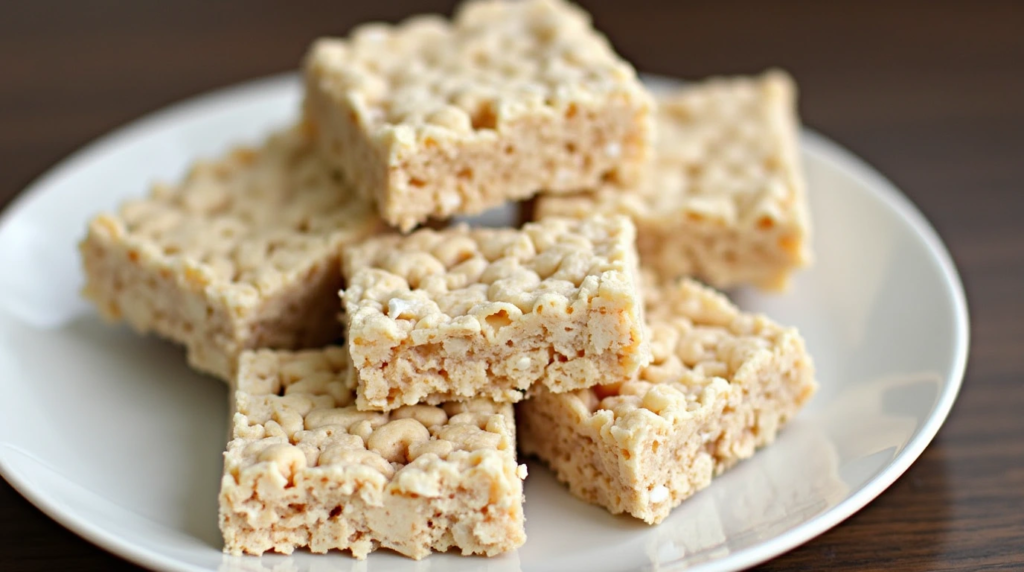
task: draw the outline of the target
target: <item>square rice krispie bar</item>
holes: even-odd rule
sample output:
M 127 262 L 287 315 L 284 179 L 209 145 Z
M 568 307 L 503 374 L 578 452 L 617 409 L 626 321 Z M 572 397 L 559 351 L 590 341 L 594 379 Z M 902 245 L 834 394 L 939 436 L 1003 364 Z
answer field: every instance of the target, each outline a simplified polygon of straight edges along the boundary
M 781 426 L 791 419 L 816 390 L 812 362 L 797 331 L 775 324 L 763 316 L 742 313 L 722 295 L 686 279 L 678 284 L 648 291 L 648 312 L 654 361 L 633 380 L 559 394 L 544 391 L 518 406 L 521 451 L 541 457 L 577 497 L 605 507 L 614 514 L 625 512 L 650 524 L 661 522 L 681 501 L 709 484 L 713 476 L 752 454 L 756 448 L 772 442 Z
M 436 407 L 420 405 L 401 408 L 389 413 L 356 411 L 346 366 L 348 352 L 342 347 L 296 352 L 262 350 L 242 354 L 236 384 L 232 438 L 227 447 L 220 497 L 220 520 L 225 552 L 259 554 L 271 549 L 286 554 L 301 546 L 320 553 L 333 549 L 348 550 L 360 560 L 380 546 L 416 559 L 454 547 L 464 554 L 493 555 L 515 549 L 525 542 L 522 483 L 527 467 L 516 463 L 514 418 L 511 405 L 479 400 Z
M 625 216 L 579 220 L 550 219 L 518 229 L 471 229 L 462 225 L 443 230 L 421 229 L 408 236 L 379 236 L 347 249 L 344 265 L 348 286 L 343 295 L 352 365 L 358 378 L 358 404 L 361 409 L 389 410 L 404 405 L 484 397 L 503 402 L 518 402 L 533 384 L 541 384 L 557 393 L 605 382 L 629 380 L 650 358 L 638 284 L 634 226 Z
M 652 133 L 652 100 L 639 81 L 633 68 L 614 53 L 607 40 L 593 29 L 585 11 L 560 0 L 485 0 L 465 3 L 450 23 L 438 17 L 419 16 L 397 26 L 370 24 L 356 29 L 348 39 L 322 39 L 313 44 L 305 60 L 306 114 L 317 129 L 324 154 L 376 202 L 384 219 L 406 231 L 432 217 L 478 213 L 509 200 L 524 199 L 543 189 L 555 193 L 591 188 L 603 181 L 621 184 L 635 181 L 650 157 Z
M 772 71 L 757 77 L 714 79 L 658 95 L 657 136 L 654 167 L 644 182 L 628 193 L 613 187 L 599 188 L 596 192 L 570 196 L 543 196 L 537 201 L 536 216 L 589 216 L 594 213 L 623 213 L 633 218 L 638 228 L 638 247 L 642 263 L 666 281 L 682 276 L 695 276 L 720 289 L 748 282 L 769 290 L 784 289 L 791 271 L 810 263 L 808 204 L 799 160 L 798 133 L 794 83 L 784 72 Z
M 341 247 L 383 228 L 370 206 L 338 181 L 338 176 L 321 162 L 309 134 L 295 127 L 273 135 L 260 148 L 240 148 L 215 161 L 199 161 L 182 183 L 175 186 L 157 185 L 147 198 L 127 201 L 116 214 L 102 214 L 92 220 L 80 249 L 86 273 L 85 296 L 92 300 L 106 319 L 126 321 L 139 332 L 153 332 L 185 345 L 193 368 L 230 380 L 238 355 L 245 349 L 267 347 L 293 349 L 327 344 L 339 336 L 337 291 L 342 285 L 339 259 Z

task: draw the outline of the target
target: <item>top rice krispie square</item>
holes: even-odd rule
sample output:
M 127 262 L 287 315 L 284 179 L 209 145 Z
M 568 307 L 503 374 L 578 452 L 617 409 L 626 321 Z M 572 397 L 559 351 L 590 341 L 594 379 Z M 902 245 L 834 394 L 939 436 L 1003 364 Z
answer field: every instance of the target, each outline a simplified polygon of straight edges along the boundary
M 602 181 L 623 184 L 636 180 L 650 154 L 652 101 L 630 65 L 615 54 L 606 39 L 593 29 L 587 13 L 561 0 L 484 0 L 464 4 L 450 22 L 435 16 L 417 17 L 398 25 L 371 24 L 358 27 L 347 39 L 325 38 L 314 43 L 306 57 L 306 117 L 318 131 L 322 151 L 329 161 L 342 169 L 355 185 L 375 200 L 385 221 L 406 231 L 430 218 L 477 213 L 506 201 L 527 198 L 538 191 L 569 192 L 595 186 Z

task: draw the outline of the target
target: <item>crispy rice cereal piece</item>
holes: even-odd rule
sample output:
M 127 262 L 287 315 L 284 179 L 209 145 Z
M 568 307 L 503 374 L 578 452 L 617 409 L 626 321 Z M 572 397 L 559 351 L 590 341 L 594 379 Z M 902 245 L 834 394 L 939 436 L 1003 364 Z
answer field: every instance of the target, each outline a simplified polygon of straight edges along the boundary
M 342 347 L 296 352 L 261 350 L 242 353 L 236 386 L 232 441 L 228 444 L 220 495 L 220 520 L 225 552 L 259 554 L 271 550 L 287 554 L 302 546 L 320 554 L 331 549 L 348 550 L 359 560 L 381 546 L 416 559 L 454 547 L 464 554 L 494 555 L 517 548 L 525 542 L 522 483 L 527 467 L 516 463 L 514 420 L 511 405 L 479 400 L 436 407 L 421 405 L 401 408 L 389 413 L 356 411 L 346 366 L 348 352 Z
M 625 512 L 652 525 L 661 521 L 683 500 L 709 484 L 712 478 L 753 453 L 755 448 L 772 443 L 778 431 L 814 393 L 813 364 L 797 331 L 779 326 L 763 316 L 742 313 L 723 296 L 687 279 L 676 285 L 648 292 L 648 312 L 654 361 L 635 380 L 559 394 L 544 391 L 518 406 L 521 451 L 543 459 L 575 495 L 617 514 Z
M 317 128 L 323 153 L 376 201 L 384 219 L 406 231 L 429 218 L 478 213 L 509 200 L 525 199 L 543 188 L 550 192 L 568 192 L 593 187 L 602 181 L 635 182 L 651 154 L 653 100 L 640 83 L 633 68 L 616 55 L 605 38 L 592 29 L 589 14 L 561 0 L 488 1 L 466 2 L 451 23 L 435 16 L 419 16 L 399 25 L 367 24 L 355 30 L 348 39 L 323 38 L 314 43 L 305 60 L 306 116 Z
M 589 216 L 595 213 L 622 213 L 633 218 L 638 230 L 638 248 L 643 266 L 657 272 L 663 281 L 692 275 L 720 288 L 747 283 L 771 290 L 785 289 L 791 271 L 810 263 L 808 207 L 799 159 L 794 83 L 784 72 L 772 71 L 755 78 L 714 79 L 658 96 L 656 161 L 647 179 L 630 193 L 609 186 L 588 194 L 542 197 L 537 201 L 536 216 Z
M 518 402 L 536 382 L 558 392 L 587 387 L 603 381 L 629 379 L 650 359 L 638 286 L 633 224 L 624 216 L 581 220 L 553 219 L 527 224 L 521 229 L 470 229 L 464 225 L 441 230 L 422 229 L 408 236 L 380 236 L 348 249 L 344 266 L 349 285 L 343 294 L 350 351 L 358 378 L 358 404 L 361 409 L 389 410 L 404 405 L 485 397 L 501 402 Z
M 86 273 L 85 296 L 94 302 L 105 319 L 126 321 L 139 332 L 153 332 L 185 345 L 193 368 L 230 380 L 238 355 L 245 349 L 267 347 L 291 349 L 327 344 L 341 333 L 337 323 L 337 291 L 341 286 L 339 259 L 341 247 L 370 235 L 383 226 L 368 205 L 336 181 L 336 177 L 319 159 L 309 135 L 296 128 L 272 135 L 261 148 L 239 148 L 214 161 L 198 161 L 184 181 L 176 186 L 156 185 L 149 197 L 127 201 L 116 214 L 101 214 L 92 220 L 80 249 Z

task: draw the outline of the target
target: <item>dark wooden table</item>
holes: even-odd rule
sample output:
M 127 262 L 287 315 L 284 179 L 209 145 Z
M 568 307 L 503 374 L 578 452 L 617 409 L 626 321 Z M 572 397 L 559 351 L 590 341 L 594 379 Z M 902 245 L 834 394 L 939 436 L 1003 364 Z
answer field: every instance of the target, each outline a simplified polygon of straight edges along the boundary
M 972 319 L 972 350 L 964 387 L 945 427 L 917 463 L 885 493 L 854 517 L 804 546 L 763 566 L 764 570 L 861 570 L 894 568 L 904 570 L 1024 569 L 1024 4 L 1009 2 L 680 2 L 584 0 L 621 52 L 642 70 L 685 77 L 752 72 L 779 65 L 793 72 L 801 86 L 804 121 L 852 149 L 890 177 L 926 213 L 950 247 L 966 286 Z M 246 79 L 294 68 L 309 41 L 317 35 L 345 33 L 356 22 L 371 19 L 393 20 L 420 11 L 450 11 L 451 2 L 428 0 L 362 2 L 338 0 L 296 2 L 187 0 L 173 2 L 11 2 L 0 5 L 0 208 L 52 164 L 102 133 L 181 98 Z M 135 569 L 61 528 L 0 481 L 0 571 Z

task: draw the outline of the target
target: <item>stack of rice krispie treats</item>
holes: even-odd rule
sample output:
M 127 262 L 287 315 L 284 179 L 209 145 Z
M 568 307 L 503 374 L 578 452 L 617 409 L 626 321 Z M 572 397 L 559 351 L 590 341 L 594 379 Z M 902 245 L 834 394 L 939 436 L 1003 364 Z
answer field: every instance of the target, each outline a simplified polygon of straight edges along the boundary
M 513 550 L 525 543 L 522 453 L 540 458 L 576 497 L 654 524 L 720 473 L 771 441 L 816 390 L 812 362 L 798 333 L 763 316 L 745 313 L 709 286 L 783 289 L 792 272 L 810 261 L 807 201 L 799 162 L 794 84 L 783 72 L 707 81 L 652 95 L 580 8 L 560 0 L 472 0 L 449 19 L 419 16 L 396 25 L 367 24 L 342 37 L 314 41 L 304 60 L 304 104 L 297 124 L 270 135 L 263 144 L 197 163 L 185 179 L 92 220 L 80 247 L 87 279 L 84 293 L 105 317 L 184 345 L 191 366 L 232 384 L 232 429 L 224 460 L 219 512 L 226 553 L 346 550 L 358 559 L 381 547 L 418 559 L 440 550 L 491 556 Z M 448 220 L 534 197 L 534 219 L 509 228 L 480 228 Z

